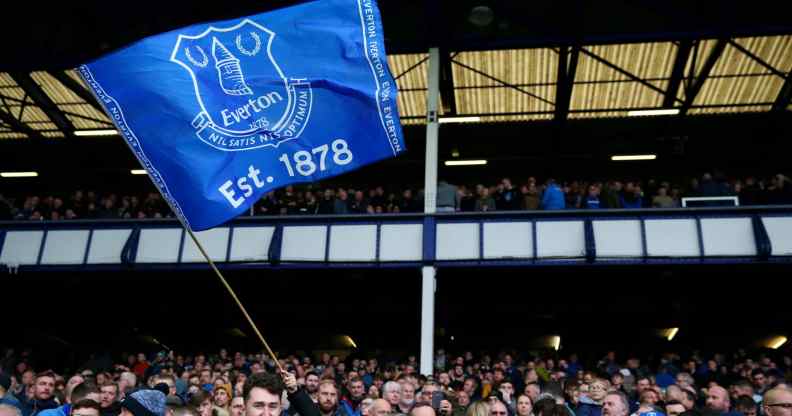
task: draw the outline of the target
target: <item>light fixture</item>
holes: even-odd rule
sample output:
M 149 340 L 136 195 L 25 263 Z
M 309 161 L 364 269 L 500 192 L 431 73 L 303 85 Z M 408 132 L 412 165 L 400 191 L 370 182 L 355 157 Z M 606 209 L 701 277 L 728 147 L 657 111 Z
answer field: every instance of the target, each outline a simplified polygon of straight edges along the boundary
M 129 172 L 133 175 L 145 175 L 147 174 L 146 170 L 142 169 L 133 169 Z
M 611 156 L 611 161 L 625 161 L 646 160 L 654 160 L 658 157 L 654 154 L 640 154 L 638 155 L 617 155 Z
M 786 343 L 788 339 L 784 336 L 774 336 L 770 338 L 766 342 L 765 346 L 768 348 L 773 349 L 777 349 L 779 348 Z
M 557 351 L 560 349 L 561 341 L 561 337 L 557 335 L 553 336 L 551 336 L 551 344 L 554 350 Z
M 628 111 L 627 116 L 647 116 L 670 115 L 674 115 L 679 114 L 679 109 L 653 109 L 649 110 L 638 110 Z
M 674 337 L 675 337 L 679 330 L 679 329 L 680 328 L 677 327 L 673 328 L 666 329 L 664 335 L 668 341 L 672 341 Z
M 455 158 L 458 158 L 460 155 L 459 149 L 455 147 L 451 151 L 451 156 Z
M 38 173 L 34 171 L 29 171 L 25 172 L 0 172 L 0 177 L 9 178 L 33 177 L 37 177 Z
M 74 132 L 74 136 L 110 136 L 117 135 L 120 133 L 115 129 L 97 129 L 93 130 L 78 130 Z
M 349 345 L 350 344 L 353 348 L 357 349 L 358 348 L 355 342 L 354 341 L 350 336 L 346 335 L 345 337 Z
M 450 160 L 444 162 L 445 166 L 468 166 L 485 165 L 487 164 L 487 160 Z
M 477 122 L 481 121 L 481 117 L 477 116 L 455 116 L 451 117 L 440 117 L 438 121 L 442 124 L 455 123 L 462 123 Z

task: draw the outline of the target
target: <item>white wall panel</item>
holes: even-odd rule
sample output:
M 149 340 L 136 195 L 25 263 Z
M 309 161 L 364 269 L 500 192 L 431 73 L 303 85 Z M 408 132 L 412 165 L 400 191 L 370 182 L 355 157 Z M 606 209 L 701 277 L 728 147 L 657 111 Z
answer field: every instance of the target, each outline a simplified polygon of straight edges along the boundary
M 755 256 L 757 253 L 751 218 L 710 218 L 701 220 L 704 254 L 707 256 Z
M 423 228 L 423 224 L 394 224 L 390 225 L 382 225 L 380 231 L 380 261 L 418 261 L 422 260 L 423 238 L 422 232 Z
M 85 257 L 85 252 L 87 247 L 90 230 L 52 230 L 48 232 L 44 246 L 41 260 L 41 264 L 52 265 L 67 265 L 82 264 Z
M 376 225 L 335 225 L 331 227 L 329 257 L 329 261 L 376 261 Z
M 537 255 L 539 258 L 558 257 L 573 258 L 585 256 L 585 246 L 584 225 L 583 221 L 537 221 Z
M 479 225 L 476 223 L 437 223 L 436 254 L 436 260 L 462 260 L 466 259 L 475 260 L 479 259 Z
M 0 254 L 0 264 L 29 265 L 35 265 L 37 262 L 42 240 L 44 233 L 43 231 L 10 231 L 6 233 L 2 254 Z
M 696 222 L 694 219 L 657 219 L 657 220 L 645 220 L 647 247 L 647 254 L 651 257 L 696 257 L 700 255 Z
M 520 258 L 533 258 L 533 241 L 532 230 L 533 224 L 530 222 L 484 222 L 484 259 L 491 259 Z
M 268 252 L 275 227 L 234 227 L 231 245 L 231 253 L 229 257 L 229 262 L 245 262 L 268 261 Z
M 598 258 L 619 257 L 643 257 L 643 251 L 641 233 L 641 225 L 639 220 L 598 220 L 592 222 L 593 230 L 596 246 L 596 255 Z
M 183 230 L 182 228 L 153 228 L 141 230 L 136 260 L 136 263 L 177 263 Z
M 325 257 L 326 238 L 327 226 L 322 225 L 320 226 L 290 226 L 284 227 L 281 257 L 282 261 L 324 261 Z
M 792 255 L 792 217 L 763 217 L 762 219 L 768 234 L 772 247 L 772 255 L 777 256 L 783 256 Z
M 121 261 L 121 256 L 123 248 L 129 237 L 132 231 L 131 229 L 109 229 L 107 230 L 94 230 L 87 260 L 87 264 L 119 264 Z
M 212 260 L 216 262 L 224 262 L 226 259 L 226 253 L 228 246 L 229 228 L 215 228 L 199 232 L 195 232 L 196 237 L 207 252 Z M 189 235 L 185 235 L 185 239 L 182 256 L 182 262 L 187 263 L 205 263 L 207 262 Z

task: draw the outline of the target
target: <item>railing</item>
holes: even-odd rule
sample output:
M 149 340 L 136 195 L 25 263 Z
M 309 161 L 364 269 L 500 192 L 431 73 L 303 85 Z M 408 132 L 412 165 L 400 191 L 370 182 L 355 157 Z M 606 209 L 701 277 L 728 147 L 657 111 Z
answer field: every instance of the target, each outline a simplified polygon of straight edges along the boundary
M 580 210 L 439 214 L 432 215 L 410 214 L 324 216 L 247 217 L 198 234 L 209 254 L 221 267 L 415 267 L 431 263 L 439 267 L 478 265 L 486 266 L 581 265 L 673 263 L 694 263 L 781 262 L 792 261 L 792 206 L 762 206 L 755 207 L 621 210 Z M 106 220 L 102 221 L 0 222 L 0 263 L 14 270 L 101 270 L 125 268 L 175 268 L 208 267 L 195 246 L 176 220 Z

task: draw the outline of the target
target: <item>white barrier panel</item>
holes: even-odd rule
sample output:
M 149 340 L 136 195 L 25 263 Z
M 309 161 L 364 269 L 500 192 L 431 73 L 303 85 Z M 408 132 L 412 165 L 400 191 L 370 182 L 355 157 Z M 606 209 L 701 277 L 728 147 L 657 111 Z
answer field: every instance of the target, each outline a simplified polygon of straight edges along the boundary
M 757 255 L 755 238 L 754 238 L 752 222 L 750 218 L 710 218 L 701 220 L 704 254 L 706 256 L 753 256 Z
M 388 262 L 395 261 L 420 261 L 422 257 L 423 242 L 422 237 L 423 224 L 394 224 L 392 225 L 382 225 L 380 231 L 380 261 Z
M 268 250 L 274 233 L 275 227 L 235 227 L 233 231 L 229 261 L 232 262 L 243 262 L 268 261 Z
M 92 237 L 86 264 L 117 264 L 121 263 L 121 256 L 124 246 L 132 231 L 131 229 L 120 229 L 116 230 L 94 230 Z
M 695 219 L 657 219 L 657 220 L 645 220 L 647 251 L 648 257 L 698 257 L 700 253 L 696 223 Z
M 283 236 L 281 258 L 284 261 L 325 261 L 326 238 L 327 226 L 288 226 L 283 228 Z
M 224 262 L 226 259 L 226 253 L 228 248 L 229 228 L 216 228 L 199 232 L 195 232 L 196 237 L 214 262 Z M 202 255 L 189 235 L 185 235 L 185 239 L 183 248 L 181 261 L 184 263 L 207 263 L 206 259 Z
M 6 233 L 5 240 L 2 253 L 0 255 L 0 264 L 19 265 L 36 265 L 42 240 L 44 233 L 43 231 L 11 231 Z
M 45 265 L 67 265 L 82 264 L 85 258 L 85 254 L 88 244 L 89 230 L 54 230 L 48 232 L 44 246 L 40 264 Z
M 792 255 L 792 218 L 788 217 L 763 217 L 762 219 L 768 234 L 772 247 L 772 256 L 785 256 Z
M 330 246 L 328 256 L 329 261 L 363 261 L 372 262 L 376 260 L 376 246 L 377 242 L 376 237 L 377 229 L 377 225 L 335 225 L 331 227 L 330 236 Z
M 532 230 L 533 224 L 530 222 L 485 222 L 483 226 L 484 237 L 483 257 L 486 259 L 533 258 L 533 241 Z
M 585 256 L 585 246 L 584 225 L 584 221 L 539 221 L 536 223 L 537 229 L 537 257 L 542 258 L 576 258 Z
M 592 221 L 593 231 L 596 247 L 596 254 L 597 258 L 620 258 L 643 257 L 643 245 L 641 235 L 641 224 L 639 220 L 599 220 L 597 221 Z
M 181 244 L 182 234 L 185 231 L 181 228 L 165 228 L 161 229 L 151 228 L 151 229 L 141 229 L 136 259 L 136 263 L 178 263 L 179 249 Z
M 437 223 L 436 250 L 436 260 L 462 260 L 467 259 L 474 260 L 479 259 L 479 227 L 478 223 Z

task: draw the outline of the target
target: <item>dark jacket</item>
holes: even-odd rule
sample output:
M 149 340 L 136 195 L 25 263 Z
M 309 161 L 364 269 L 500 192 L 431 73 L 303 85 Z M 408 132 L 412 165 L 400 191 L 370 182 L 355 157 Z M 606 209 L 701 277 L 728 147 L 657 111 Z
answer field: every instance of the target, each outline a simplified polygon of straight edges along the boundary
M 579 404 L 575 412 L 576 416 L 602 416 L 602 405 L 596 403 L 592 400 L 585 396 L 581 396 Z
M 20 403 L 23 416 L 34 416 L 43 410 L 59 408 L 59 404 L 52 398 L 48 400 L 27 399 L 27 393 L 23 390 L 17 397 Z

